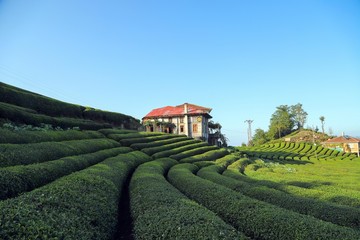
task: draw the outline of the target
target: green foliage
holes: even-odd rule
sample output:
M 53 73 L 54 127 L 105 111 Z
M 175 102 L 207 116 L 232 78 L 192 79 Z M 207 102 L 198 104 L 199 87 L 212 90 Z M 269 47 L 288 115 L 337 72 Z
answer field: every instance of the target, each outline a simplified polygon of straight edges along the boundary
M 137 129 L 141 126 L 139 120 L 124 114 L 98 110 L 64 102 L 11 86 L 4 83 L 0 82 L 0 102 L 3 104 L 7 103 L 7 106 L 18 107 L 15 111 L 15 109 L 10 110 L 5 108 L 4 105 L 0 105 L 0 112 L 3 119 L 8 119 L 15 122 L 36 125 L 43 123 L 51 124 L 55 126 L 66 127 L 72 127 L 77 126 L 83 129 L 91 129 L 96 130 L 102 128 L 113 126 L 121 126 L 122 128 Z M 77 122 L 77 125 L 73 125 L 73 122 Z
M 253 135 L 252 142 L 254 146 L 256 146 L 261 145 L 267 142 L 268 140 L 267 134 L 264 130 L 260 129 L 256 129 L 255 132 L 254 137 Z
M 47 115 L 51 116 L 81 118 L 82 116 L 83 107 L 76 105 L 63 102 L 50 98 L 18 88 L 0 82 L 0 102 L 4 102 L 26 108 L 34 110 L 38 113 Z
M 235 170 L 224 170 L 223 175 L 219 174 L 220 167 L 216 166 L 212 166 L 210 167 L 202 168 L 197 174 L 198 176 L 229 188 L 252 198 L 267 202 L 280 207 L 303 214 L 308 215 L 343 226 L 359 228 L 360 224 L 360 210 L 352 207 L 339 206 L 335 204 L 325 203 L 321 201 L 297 196 L 293 196 L 278 190 L 267 187 L 260 184 L 252 184 L 239 180 L 242 178 L 235 179 L 230 177 L 240 175 L 242 174 Z
M 121 154 L 113 158 L 109 158 L 102 162 L 86 169 L 62 178 L 47 185 L 13 199 L 0 202 L 0 208 L 2 212 L 0 216 L 0 239 L 85 239 L 111 239 L 116 231 L 118 214 L 118 205 L 123 186 L 130 174 L 137 166 L 150 160 L 148 156 L 141 152 L 132 152 L 125 154 Z
M 15 144 L 24 143 L 31 143 L 56 141 L 75 140 L 86 139 L 105 138 L 101 133 L 94 131 L 88 131 L 68 130 L 64 131 L 46 130 L 40 130 L 34 131 L 34 127 L 32 130 L 26 130 L 29 129 L 28 124 L 25 130 L 21 130 L 25 128 L 17 128 L 17 130 L 12 130 L 0 128 L 0 143 L 17 143 Z
M 276 111 L 272 114 L 272 116 L 270 120 L 269 133 L 268 133 L 272 140 L 273 139 L 279 138 L 289 133 L 290 133 L 293 128 L 294 124 L 291 113 L 290 112 L 290 107 L 286 105 L 281 105 L 279 106 L 278 106 Z
M 179 154 L 183 152 L 195 149 L 202 147 L 206 147 L 209 146 L 208 143 L 197 140 L 193 140 L 196 142 L 188 145 L 187 143 L 185 146 L 177 147 L 166 147 L 167 150 L 160 151 L 153 154 L 152 157 L 154 159 L 158 158 L 169 157 L 169 156 Z
M 217 214 L 227 222 L 250 237 L 256 239 L 356 239 L 360 238 L 360 233 L 355 230 L 319 220 L 310 216 L 300 214 L 277 207 L 273 205 L 256 200 L 217 184 L 194 175 L 198 169 L 195 165 L 187 164 L 180 164 L 171 168 L 168 174 L 168 180 L 177 188 L 187 196 L 201 204 Z
M 298 130 L 303 128 L 307 118 L 307 111 L 306 113 L 302 107 L 302 104 L 298 103 L 298 104 L 291 106 L 290 109 L 291 114 L 294 124 L 295 125 L 296 125 Z
M 114 133 L 106 134 L 108 138 L 115 139 L 113 140 L 119 141 L 124 139 L 137 138 L 142 138 L 146 137 L 155 136 L 165 135 L 164 133 L 156 132 L 137 132 L 135 133 Z M 113 130 L 109 130 L 108 132 L 112 131 Z M 100 131 L 104 132 L 103 130 Z
M 189 146 L 189 145 L 197 143 L 201 143 L 201 141 L 188 138 L 187 140 L 173 143 L 169 144 L 165 144 L 161 146 L 144 148 L 142 150 L 140 150 L 149 155 L 152 155 L 161 152 L 170 150 L 171 151 L 174 149 L 185 146 Z M 207 145 L 204 142 L 202 146 Z M 170 141 L 168 140 L 161 140 L 164 141 Z
M 132 148 L 122 147 L 103 150 L 93 153 L 61 158 L 61 159 L 41 163 L 26 165 L 13 166 L 13 167 L 0 168 L 0 199 L 4 199 L 14 197 L 23 192 L 30 191 L 36 188 L 44 185 L 61 177 L 69 174 L 73 172 L 78 171 L 95 164 L 99 163 L 107 158 L 132 151 Z
M 171 155 L 169 156 L 172 158 L 179 161 L 180 160 L 186 158 L 191 157 L 195 155 L 200 154 L 213 150 L 217 150 L 219 148 L 215 146 L 211 146 L 207 145 L 207 146 L 200 147 L 186 151 L 181 152 L 177 154 Z
M 86 139 L 84 140 L 76 140 L 57 142 L 47 142 L 24 144 L 0 144 L 0 149 L 2 150 L 0 153 L 0 167 L 14 166 L 16 165 L 25 164 L 23 165 L 42 162 L 54 160 L 62 157 L 81 154 L 94 152 L 103 149 L 117 147 L 121 145 L 114 140 L 108 139 Z
M 183 137 L 178 135 L 172 134 L 163 134 L 165 135 L 153 136 L 145 137 L 129 138 L 120 140 L 120 143 L 125 146 L 129 146 L 136 143 L 147 143 L 156 141 L 161 140 L 178 138 L 181 137 L 181 138 Z
M 199 161 L 213 161 L 219 158 L 221 158 L 229 154 L 229 153 L 227 150 L 223 149 L 218 149 L 214 150 L 208 151 L 207 152 L 184 158 L 183 158 L 178 162 L 183 163 L 191 163 Z
M 179 135 L 178 137 L 174 137 L 169 139 L 153 141 L 152 142 L 140 143 L 135 143 L 130 145 L 130 147 L 134 149 L 141 150 L 147 148 L 152 148 L 160 146 L 169 145 L 169 144 L 181 142 L 190 140 L 191 139 L 184 135 Z
M 164 158 L 146 163 L 137 168 L 130 182 L 130 191 L 131 211 L 133 219 L 135 239 L 140 239 L 235 239 L 245 239 L 244 235 L 238 232 L 232 227 L 224 222 L 212 212 L 204 207 L 189 199 L 167 182 L 164 175 L 171 166 L 177 164 L 177 161 L 169 158 Z
M 0 102 L 0 114 L 1 118 L 6 119 L 19 124 L 26 124 L 36 126 L 40 126 L 43 124 L 48 124 L 66 129 L 67 128 L 79 127 L 80 129 L 95 130 L 103 128 L 108 128 L 112 126 L 110 124 L 102 123 L 98 123 L 90 120 L 73 118 L 65 117 L 52 117 L 47 115 L 34 113 L 34 112 L 27 109 L 6 103 Z

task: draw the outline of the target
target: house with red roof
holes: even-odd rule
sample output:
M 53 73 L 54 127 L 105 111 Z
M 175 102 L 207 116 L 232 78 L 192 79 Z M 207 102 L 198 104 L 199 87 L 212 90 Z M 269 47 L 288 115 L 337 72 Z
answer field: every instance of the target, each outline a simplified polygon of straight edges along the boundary
M 190 137 L 197 139 L 201 139 L 208 142 L 209 133 L 208 122 L 212 117 L 209 112 L 213 109 L 188 103 L 186 103 L 176 106 L 166 106 L 161 108 L 157 108 L 150 111 L 147 115 L 142 118 L 143 124 L 148 132 L 163 132 L 177 134 L 184 134 Z
M 323 144 L 324 146 L 329 148 L 338 150 L 350 153 L 354 153 L 358 154 L 359 157 L 360 153 L 360 139 L 353 137 L 343 135 L 341 136 L 326 140 Z

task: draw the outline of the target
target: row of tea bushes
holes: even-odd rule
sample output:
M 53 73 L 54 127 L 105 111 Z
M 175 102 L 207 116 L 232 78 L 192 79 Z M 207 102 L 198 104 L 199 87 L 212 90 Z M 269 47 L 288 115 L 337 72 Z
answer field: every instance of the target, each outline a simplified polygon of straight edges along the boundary
M 170 158 L 162 158 L 142 165 L 137 168 L 131 179 L 130 188 L 131 214 L 133 218 L 133 222 L 135 239 L 231 239 L 245 239 L 245 236 L 226 223 L 209 210 L 186 197 L 169 183 L 164 176 L 168 169 L 178 162 Z
M 143 137 L 133 138 L 123 139 L 119 141 L 122 145 L 127 146 L 131 146 L 132 144 L 139 143 L 148 143 L 160 140 L 170 139 L 177 138 L 183 138 L 182 136 L 171 134 L 162 134 L 164 135 L 155 136 Z
M 118 210 L 119 201 L 124 184 L 132 172 L 137 166 L 151 160 L 149 156 L 141 152 L 136 151 L 125 154 L 121 154 L 113 158 L 109 158 L 102 162 L 80 171 L 59 179 L 51 183 L 15 198 L 2 201 L 0 201 L 0 208 L 2 212 L 0 216 L 0 239 L 105 239 L 111 239 L 117 230 Z
M 168 176 L 168 180 L 177 188 L 191 199 L 196 201 L 216 213 L 228 223 L 245 233 L 249 237 L 257 239 L 360 239 L 360 232 L 355 230 L 319 220 L 310 216 L 304 215 L 280 208 L 270 204 L 250 198 L 225 187 L 199 177 L 193 174 L 199 169 L 194 165 L 190 164 L 178 164 L 170 169 Z
M 191 144 L 187 144 L 183 146 L 177 147 L 173 148 L 175 147 L 164 146 L 169 150 L 165 150 L 154 153 L 152 156 L 153 159 L 161 158 L 165 157 L 169 157 L 169 156 L 181 153 L 185 151 L 193 150 L 199 148 L 208 146 L 208 143 L 203 142 L 195 140 L 192 141 L 196 141 L 195 142 Z
M 64 102 L 34 93 L 0 82 L 0 102 L 2 102 L 29 109 L 31 109 L 37 113 L 53 117 L 64 117 L 76 119 L 86 119 L 91 122 L 105 123 L 110 126 L 119 126 L 130 129 L 136 129 L 140 127 L 140 121 L 130 116 L 124 114 L 100 110 Z M 6 114 L 4 118 L 9 119 Z M 59 124 L 54 126 L 60 126 Z
M 127 147 L 120 147 L 116 148 L 108 149 L 92 153 L 66 157 L 56 160 L 46 162 L 27 165 L 21 165 L 3 168 L 0 168 L 0 199 L 4 199 L 14 197 L 21 193 L 26 192 L 47 184 L 61 177 L 86 168 L 92 165 L 99 163 L 107 158 L 132 151 L 132 149 Z
M 0 143 L 11 143 L 16 144 L 31 143 L 61 141 L 72 140 L 91 139 L 100 138 L 104 138 L 104 135 L 96 131 L 80 131 L 76 130 L 56 131 L 52 130 L 46 131 L 38 131 L 20 130 L 16 131 L 2 128 L 0 128 Z
M 201 147 L 197 147 L 197 148 L 185 151 L 183 151 L 179 153 L 172 155 L 169 156 L 174 159 L 179 161 L 179 160 L 190 157 L 200 154 L 202 154 L 212 150 L 216 150 L 219 148 L 215 146 L 211 146 L 207 144 L 205 146 Z
M 130 147 L 137 150 L 141 150 L 147 148 L 152 148 L 167 145 L 174 143 L 176 143 L 186 141 L 190 139 L 187 136 L 183 135 L 179 135 L 179 137 L 175 137 L 163 140 L 157 140 L 152 142 L 138 143 L 134 143 L 130 145 Z
M 184 158 L 183 158 L 178 162 L 183 163 L 191 163 L 201 161 L 215 161 L 215 160 L 223 157 L 229 154 L 229 152 L 225 149 L 217 149 L 215 150 L 207 151 L 207 152 Z
M 69 128 L 78 127 L 83 130 L 96 130 L 105 128 L 109 128 L 112 126 L 107 123 L 101 123 L 86 119 L 75 118 L 63 117 L 54 117 L 42 114 L 38 114 L 32 110 L 23 108 L 18 106 L 6 103 L 0 102 L 0 119 L 7 120 L 20 124 L 26 124 L 36 126 L 40 126 L 43 124 L 49 124 L 56 127 L 60 127 L 65 129 Z
M 0 144 L 1 151 L 0 154 L 0 167 L 15 166 L 15 165 L 36 163 L 54 160 L 62 157 L 81 154 L 94 152 L 100 150 L 110 148 L 118 147 L 121 145 L 119 143 L 113 140 L 105 138 L 101 138 L 97 139 L 92 139 L 76 140 L 57 142 L 47 142 L 24 144 Z
M 124 132 L 126 133 L 114 133 L 106 134 L 108 138 L 115 139 L 113 140 L 120 141 L 126 139 L 134 139 L 150 137 L 157 136 L 165 135 L 164 133 L 156 132 L 142 132 L 128 133 Z M 101 130 L 101 132 L 109 132 L 113 130 L 106 131 L 102 130 Z
M 262 201 L 293 211 L 303 214 L 308 215 L 343 226 L 358 228 L 360 227 L 360 210 L 355 208 L 340 206 L 312 199 L 290 195 L 281 191 L 260 185 L 251 184 L 226 176 L 226 173 L 232 170 L 226 170 L 221 176 L 220 172 L 223 170 L 218 166 L 212 166 L 200 169 L 197 175 L 203 178 L 241 193 L 252 198 Z M 240 174 L 239 172 L 233 171 L 228 174 Z
M 149 155 L 154 155 L 154 154 L 162 152 L 171 150 L 182 147 L 191 145 L 192 144 L 196 144 L 201 142 L 201 141 L 188 138 L 184 141 L 168 144 L 163 144 L 165 145 L 155 147 L 143 148 L 144 149 L 140 150 Z M 204 146 L 205 146 L 205 144 L 201 145 Z M 163 140 L 166 141 L 168 140 Z

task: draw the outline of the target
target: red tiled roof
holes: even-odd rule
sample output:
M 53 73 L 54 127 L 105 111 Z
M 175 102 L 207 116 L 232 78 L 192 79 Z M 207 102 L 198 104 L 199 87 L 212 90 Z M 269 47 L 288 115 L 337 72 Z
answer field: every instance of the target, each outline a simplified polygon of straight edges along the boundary
M 184 105 L 187 104 L 188 113 L 189 115 L 200 114 L 208 114 L 210 113 L 212 109 L 192 104 L 184 103 L 184 104 L 176 106 L 168 106 L 160 108 L 154 109 L 144 117 L 142 118 L 150 118 L 161 117 L 180 116 L 185 114 L 185 109 Z
M 328 140 L 324 142 L 327 143 L 353 143 L 360 142 L 360 139 L 352 137 L 348 137 L 340 136 L 341 137 L 336 137 Z

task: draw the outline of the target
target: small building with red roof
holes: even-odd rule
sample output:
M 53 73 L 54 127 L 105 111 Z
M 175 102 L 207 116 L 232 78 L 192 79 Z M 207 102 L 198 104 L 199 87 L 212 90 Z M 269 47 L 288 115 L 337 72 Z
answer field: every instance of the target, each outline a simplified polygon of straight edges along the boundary
M 143 124 L 148 132 L 163 132 L 177 134 L 184 134 L 190 137 L 203 140 L 208 142 L 209 131 L 208 122 L 212 117 L 209 112 L 213 109 L 188 103 L 186 103 L 176 106 L 166 106 L 161 108 L 157 108 L 150 111 L 147 115 L 142 118 Z
M 356 153 L 359 157 L 360 151 L 360 139 L 358 138 L 343 135 L 341 136 L 326 140 L 323 144 L 324 146 L 330 148 L 335 149 L 346 152 L 351 153 Z

